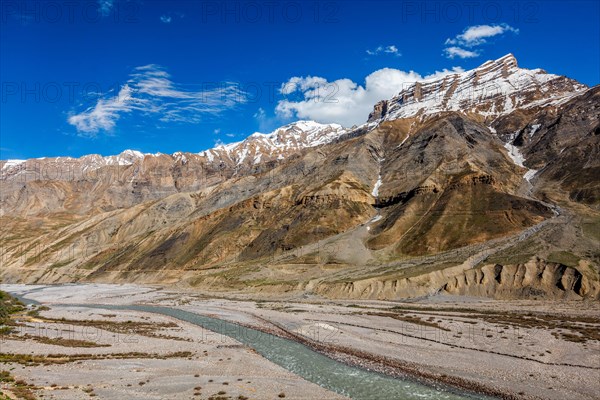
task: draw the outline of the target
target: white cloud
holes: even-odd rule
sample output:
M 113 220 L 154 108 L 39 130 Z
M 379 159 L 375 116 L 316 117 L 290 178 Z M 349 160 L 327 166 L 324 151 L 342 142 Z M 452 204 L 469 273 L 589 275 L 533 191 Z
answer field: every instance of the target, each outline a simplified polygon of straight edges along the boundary
M 103 16 L 108 16 L 110 13 L 114 5 L 114 0 L 98 0 L 98 9 L 99 13 Z
M 143 109 L 144 105 L 144 101 L 140 99 L 133 99 L 131 87 L 126 84 L 120 90 L 116 96 L 105 99 L 100 99 L 94 106 L 79 114 L 73 115 L 68 118 L 68 122 L 76 127 L 77 130 L 85 136 L 94 136 L 93 133 L 102 130 L 109 131 L 113 129 L 117 121 L 122 113 L 128 113 L 136 109 Z
M 443 50 L 448 58 L 460 57 L 461 58 L 470 58 L 480 56 L 480 51 L 474 50 L 468 50 L 463 47 L 472 48 L 487 43 L 487 39 L 497 36 L 502 35 L 507 32 L 511 32 L 518 34 L 519 30 L 505 23 L 494 25 L 477 25 L 468 27 L 460 34 L 452 38 L 447 38 L 444 44 L 448 47 Z
M 372 56 L 376 55 L 385 54 L 391 54 L 395 56 L 401 56 L 401 54 L 398 49 L 395 45 L 391 45 L 387 46 L 379 46 L 376 48 L 372 50 L 368 49 L 366 51 L 367 54 Z
M 160 17 L 160 21 L 167 24 L 172 22 L 172 17 L 167 15 L 161 15 Z
M 254 118 L 258 119 L 262 119 L 266 118 L 266 113 L 265 111 L 261 106 L 253 116 Z
M 216 135 L 220 135 L 222 131 L 220 128 L 216 128 L 218 129 L 214 129 L 213 132 Z M 231 133 L 225 133 L 224 135 L 227 137 L 232 138 L 236 136 L 235 134 Z M 222 139 L 218 138 L 217 137 L 216 141 L 220 141 Z
M 276 115 L 288 119 L 292 118 L 309 119 L 324 123 L 338 123 L 346 127 L 365 122 L 375 103 L 383 99 L 389 99 L 414 82 L 426 79 L 438 77 L 453 73 L 462 72 L 462 68 L 455 67 L 451 70 L 437 71 L 433 74 L 424 76 L 413 71 L 408 72 L 395 69 L 385 68 L 374 72 L 366 77 L 364 86 L 358 84 L 349 79 L 340 79 L 330 82 L 321 77 L 293 77 L 280 88 L 281 94 L 289 98 L 279 101 L 276 107 Z M 293 94 L 301 98 L 295 101 L 291 99 Z
M 472 51 L 461 48 L 459 47 L 453 46 L 451 47 L 445 48 L 444 51 L 447 57 L 452 59 L 453 58 L 457 57 L 462 58 L 471 58 L 478 57 L 479 53 L 476 51 Z
M 80 135 L 92 137 L 101 131 L 112 131 L 122 114 L 138 111 L 141 116 L 158 116 L 161 122 L 199 123 L 205 115 L 216 115 L 239 104 L 247 101 L 246 95 L 235 83 L 229 82 L 205 84 L 198 90 L 191 90 L 190 85 L 183 86 L 175 83 L 170 79 L 170 75 L 159 66 L 152 64 L 135 68 L 128 81 L 121 88 L 118 95 L 113 97 L 104 97 L 98 100 L 96 104 L 77 114 L 72 115 L 68 118 L 68 122 L 75 126 Z
M 470 47 L 480 45 L 486 43 L 486 39 L 492 37 L 503 34 L 507 32 L 519 33 L 519 30 L 507 24 L 503 23 L 498 25 L 479 25 L 467 27 L 462 34 L 457 35 L 454 39 L 447 39 L 445 44 L 459 44 Z

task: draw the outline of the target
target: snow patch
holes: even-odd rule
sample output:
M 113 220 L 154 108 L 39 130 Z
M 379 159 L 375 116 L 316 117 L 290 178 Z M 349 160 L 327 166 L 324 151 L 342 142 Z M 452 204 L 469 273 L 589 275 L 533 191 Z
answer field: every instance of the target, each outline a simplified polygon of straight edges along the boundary
M 4 165 L 3 164 L 2 170 L 6 170 L 14 167 L 24 163 L 26 162 L 26 160 L 14 159 L 8 159 Z
M 529 169 L 524 165 L 525 159 L 524 157 L 518 148 L 512 144 L 507 143 L 503 146 L 508 150 L 508 154 L 512 161 L 518 166 L 527 169 L 527 171 L 524 175 L 523 178 L 529 182 L 535 175 L 538 171 L 533 169 Z
M 378 197 L 379 189 L 382 183 L 381 176 L 380 174 L 378 177 L 378 178 L 377 182 L 376 182 L 371 194 L 372 194 L 373 197 Z
M 408 140 L 409 136 L 408 133 L 407 135 L 397 147 L 398 148 L 399 148 Z
M 524 174 L 524 179 L 528 181 L 529 182 L 531 182 L 531 179 L 537 174 L 538 170 L 530 169 Z
M 138 158 L 144 158 L 144 154 L 139 151 L 135 150 L 129 150 L 129 149 L 122 152 L 121 155 L 133 157 Z
M 525 168 L 524 163 L 525 160 L 523 156 L 518 148 L 512 144 L 508 143 L 507 143 L 503 146 L 508 150 L 508 154 L 512 161 L 517 165 L 523 168 Z
M 530 138 L 534 136 L 534 135 L 541 126 L 541 124 L 535 124 L 531 126 L 531 129 L 529 133 Z
M 177 152 L 173 154 L 173 155 L 176 159 L 181 160 L 182 164 L 186 164 L 188 160 L 184 153 L 180 152 Z
M 198 154 L 201 156 L 203 156 L 207 158 L 208 162 L 212 163 L 214 159 L 214 156 L 212 150 L 207 150 L 200 153 Z

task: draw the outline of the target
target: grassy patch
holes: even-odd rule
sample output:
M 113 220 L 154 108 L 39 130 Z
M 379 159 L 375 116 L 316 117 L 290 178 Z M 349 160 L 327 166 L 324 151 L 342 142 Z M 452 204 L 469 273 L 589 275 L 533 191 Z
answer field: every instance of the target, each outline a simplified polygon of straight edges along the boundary
M 582 225 L 582 229 L 585 236 L 595 239 L 596 241 L 600 241 L 600 218 L 596 218 L 598 219 L 583 222 Z
M 56 338 L 51 338 L 44 336 L 40 336 L 32 335 L 26 334 L 28 335 L 12 335 L 10 338 L 14 340 L 31 340 L 40 343 L 60 346 L 64 347 L 79 348 L 109 347 L 112 346 L 109 344 L 101 344 L 89 341 L 84 340 L 70 339 L 58 337 Z
M 79 320 L 61 319 L 43 318 L 43 322 L 52 323 L 76 325 L 104 330 L 115 333 L 129 335 L 139 335 L 156 338 L 184 341 L 189 341 L 189 339 L 157 333 L 159 330 L 178 327 L 177 323 L 171 322 L 164 323 L 154 322 L 138 322 L 132 321 L 120 322 L 104 320 Z
M 14 324 L 11 318 L 12 315 L 16 314 L 25 310 L 26 308 L 24 304 L 15 298 L 11 296 L 6 292 L 0 291 L 0 334 L 5 334 L 10 333 Z
M 57 262 L 53 264 L 49 267 L 50 270 L 55 269 L 57 269 L 68 265 L 74 261 L 74 260 L 70 259 L 72 260 L 60 261 L 62 262 Z
M 89 360 L 124 359 L 159 359 L 163 360 L 171 358 L 188 358 L 192 356 L 192 352 L 177 352 L 164 354 L 133 352 L 127 353 L 103 354 L 52 354 L 44 355 L 22 354 L 14 354 L 0 353 L 0 363 L 16 363 L 27 366 L 54 365 L 65 364 L 78 361 Z
M 10 373 L 9 371 L 1 370 L 0 373 L 0 382 L 5 383 L 9 383 L 14 382 L 15 379 L 14 378 Z
M 554 252 L 550 254 L 546 259 L 550 262 L 562 264 L 571 267 L 577 267 L 579 263 L 580 258 L 569 252 L 565 251 L 558 252 Z
M 502 326 L 511 326 L 529 329 L 542 329 L 551 332 L 553 336 L 562 340 L 580 343 L 584 343 L 591 340 L 600 342 L 600 319 L 596 317 L 578 316 L 558 316 L 549 314 L 526 312 L 522 313 L 516 312 L 500 312 L 488 310 L 476 310 L 462 307 L 447 309 L 441 309 L 429 307 L 420 307 L 398 306 L 391 309 L 392 310 L 412 311 L 414 313 L 425 312 L 429 312 L 441 315 L 448 315 L 449 312 L 458 317 L 483 321 L 487 323 Z
M 34 400 L 37 398 L 32 391 L 36 387 L 22 380 L 17 380 L 11 375 L 9 371 L 2 370 L 0 373 L 0 381 L 7 389 L 10 392 L 19 399 L 28 400 Z M 0 393 L 0 400 L 10 400 L 11 398 L 7 395 L 1 392 Z
M 510 249 L 496 254 L 490 257 L 486 260 L 480 265 L 491 264 L 510 265 L 523 264 L 527 263 L 536 253 L 535 251 L 527 251 L 522 253 L 514 252 L 516 253 L 511 253 Z
M 430 327 L 438 329 L 445 331 L 451 331 L 446 328 L 431 320 L 424 320 L 417 316 L 408 314 L 390 313 L 367 312 L 362 314 L 371 315 L 391 318 L 401 321 L 413 324 Z
M 456 266 L 462 263 L 449 261 L 448 262 L 434 263 L 424 263 L 408 267 L 400 265 L 396 266 L 385 267 L 375 270 L 356 278 L 343 278 L 333 281 L 333 283 L 347 283 L 359 280 L 371 279 L 376 278 L 382 280 L 398 280 L 412 278 L 425 275 L 433 272 L 442 270 Z

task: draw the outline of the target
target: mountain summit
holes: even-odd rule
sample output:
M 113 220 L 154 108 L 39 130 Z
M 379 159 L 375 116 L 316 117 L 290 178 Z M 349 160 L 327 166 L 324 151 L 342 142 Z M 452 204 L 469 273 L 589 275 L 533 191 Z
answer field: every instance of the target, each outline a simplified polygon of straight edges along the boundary
M 446 111 L 458 111 L 489 120 L 502 115 L 506 115 L 519 108 L 545 107 L 558 105 L 588 89 L 586 86 L 566 77 L 550 74 L 540 69 L 529 70 L 518 67 L 517 60 L 511 53 L 496 60 L 486 62 L 475 69 L 418 82 L 411 84 L 391 99 L 380 102 L 370 116 L 371 121 L 381 118 L 388 120 L 418 116 L 431 115 Z

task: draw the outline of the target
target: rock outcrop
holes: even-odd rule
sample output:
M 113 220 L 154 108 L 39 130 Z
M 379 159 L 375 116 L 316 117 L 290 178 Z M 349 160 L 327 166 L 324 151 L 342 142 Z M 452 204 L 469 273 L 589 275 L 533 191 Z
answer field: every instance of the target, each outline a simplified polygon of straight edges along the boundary
M 369 114 L 367 122 L 370 123 L 381 119 L 384 118 L 387 113 L 388 102 L 387 100 L 383 100 L 375 104 L 373 111 Z
M 509 265 L 487 265 L 477 269 L 469 270 L 455 277 L 443 286 L 443 290 L 450 294 L 501 299 L 538 299 L 542 298 L 555 299 L 580 299 L 585 298 L 600 299 L 600 284 L 581 273 L 578 269 L 560 264 L 546 262 L 539 259 L 535 259 L 523 264 Z

